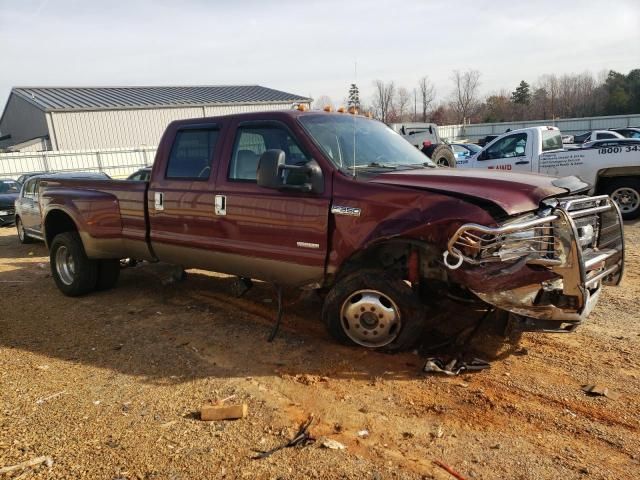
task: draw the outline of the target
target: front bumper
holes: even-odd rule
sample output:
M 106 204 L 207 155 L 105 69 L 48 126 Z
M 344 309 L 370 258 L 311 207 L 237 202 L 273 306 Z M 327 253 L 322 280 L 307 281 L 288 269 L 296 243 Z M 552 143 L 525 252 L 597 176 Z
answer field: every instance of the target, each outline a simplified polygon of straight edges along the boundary
M 578 324 L 590 314 L 597 302 L 603 285 L 617 285 L 621 282 L 624 265 L 624 243 L 622 219 L 617 207 L 607 195 L 595 197 L 572 197 L 556 200 L 537 218 L 493 228 L 472 224 L 462 225 L 450 240 L 444 260 L 451 270 L 451 276 L 465 285 L 483 301 L 496 307 L 526 318 Z M 488 245 L 502 244 L 506 236 L 533 230 L 530 238 L 536 239 L 536 248 L 530 248 L 531 254 L 505 261 L 495 256 L 482 258 L 469 252 L 470 239 L 476 242 L 476 252 Z M 464 264 L 464 269 L 455 270 Z
M 2 212 L 0 215 L 0 226 L 7 226 L 15 224 L 15 210 L 13 207 L 9 208 L 4 208 L 0 207 L 0 212 Z

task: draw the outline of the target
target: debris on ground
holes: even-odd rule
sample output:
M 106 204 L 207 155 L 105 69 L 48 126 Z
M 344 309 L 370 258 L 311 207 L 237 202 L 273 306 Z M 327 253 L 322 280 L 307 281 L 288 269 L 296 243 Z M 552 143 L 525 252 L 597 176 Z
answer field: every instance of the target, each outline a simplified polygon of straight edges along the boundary
M 248 413 L 248 405 L 244 403 L 240 404 L 232 405 L 218 405 L 204 406 L 201 408 L 200 417 L 202 421 L 230 420 L 245 418 Z
M 15 465 L 4 467 L 0 467 L 0 474 L 5 474 L 14 472 L 43 464 L 49 468 L 53 465 L 53 459 L 48 456 L 40 456 L 24 462 Z
M 285 448 L 298 447 L 303 447 L 314 443 L 316 438 L 313 438 L 308 430 L 314 418 L 311 414 L 304 423 L 300 425 L 299 429 L 295 436 L 285 444 L 281 445 L 270 450 L 263 451 L 261 450 L 253 450 L 258 454 L 251 459 L 262 459 L 268 457 L 274 453 Z
M 463 372 L 484 370 L 490 368 L 490 364 L 482 359 L 474 358 L 469 361 L 464 361 L 458 358 L 454 358 L 447 362 L 443 359 L 439 357 L 428 357 L 422 371 L 426 373 L 435 373 L 453 376 L 457 375 Z
M 364 429 L 357 432 L 357 436 L 360 438 L 368 438 L 369 436 L 369 431 L 366 429 Z
M 467 480 L 463 476 L 444 463 L 438 460 L 434 460 L 433 463 L 446 471 L 457 479 L 460 480 Z
M 342 450 L 346 449 L 346 446 L 339 442 L 335 440 L 328 438 L 324 438 L 321 443 L 321 447 L 334 450 Z
M 41 404 L 45 403 L 47 401 L 57 397 L 66 393 L 67 392 L 63 390 L 50 395 L 46 397 L 38 398 L 40 399 L 36 400 L 36 404 L 40 405 Z
M 587 384 L 582 387 L 582 390 L 589 395 L 594 396 L 604 396 L 613 400 L 617 400 L 620 398 L 620 394 L 616 392 L 609 390 L 609 388 L 599 384 Z

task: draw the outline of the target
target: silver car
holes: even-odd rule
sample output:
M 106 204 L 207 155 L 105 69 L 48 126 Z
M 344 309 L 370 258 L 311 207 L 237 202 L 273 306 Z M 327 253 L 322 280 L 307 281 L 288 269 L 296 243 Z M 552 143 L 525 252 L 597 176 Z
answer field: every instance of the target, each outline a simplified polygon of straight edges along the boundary
M 23 243 L 31 243 L 34 239 L 43 241 L 40 206 L 38 200 L 38 187 L 41 180 L 61 178 L 72 178 L 95 179 L 102 180 L 111 178 L 104 173 L 82 172 L 74 172 L 72 173 L 56 173 L 36 175 L 27 178 L 22 187 L 19 195 L 15 202 L 15 223 L 19 239 Z

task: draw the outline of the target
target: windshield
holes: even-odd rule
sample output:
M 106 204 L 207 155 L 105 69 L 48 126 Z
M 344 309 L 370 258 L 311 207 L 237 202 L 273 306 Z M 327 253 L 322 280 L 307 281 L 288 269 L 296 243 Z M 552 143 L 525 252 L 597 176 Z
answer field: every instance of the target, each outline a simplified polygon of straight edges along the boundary
M 19 186 L 17 182 L 13 181 L 0 181 L 0 193 L 18 193 L 19 191 Z
M 370 167 L 381 167 L 394 168 L 404 166 L 436 166 L 429 158 L 386 125 L 378 121 L 354 115 L 341 115 L 320 114 L 300 116 L 300 122 L 327 156 L 336 166 L 347 170 L 355 168 Z

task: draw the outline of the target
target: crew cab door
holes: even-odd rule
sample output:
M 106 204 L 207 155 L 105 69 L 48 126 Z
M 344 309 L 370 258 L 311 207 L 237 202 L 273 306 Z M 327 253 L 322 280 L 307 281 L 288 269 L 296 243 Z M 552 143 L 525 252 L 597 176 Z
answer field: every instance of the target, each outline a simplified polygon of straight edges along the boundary
M 490 144 L 481 152 L 474 157 L 474 162 L 473 167 L 478 168 L 497 169 L 501 170 L 525 172 L 532 172 L 533 143 L 531 134 L 527 132 L 517 132 L 512 134 L 501 137 Z
M 158 165 L 154 168 L 149 187 L 147 200 L 151 247 L 154 253 L 160 260 L 189 267 L 207 268 L 200 254 L 216 248 L 216 218 L 214 213 L 215 181 L 215 174 L 221 154 L 224 125 L 204 122 L 202 124 L 183 126 L 179 125 L 171 125 L 165 135 L 173 140 L 171 144 L 161 144 L 158 159 L 162 156 L 167 162 L 156 161 Z
M 301 165 L 312 159 L 308 146 L 283 123 L 272 121 L 262 121 L 242 122 L 237 119 L 225 153 L 225 167 L 218 171 L 217 187 L 216 232 L 219 248 L 226 253 L 229 265 L 226 271 L 232 271 L 238 275 L 257 278 L 287 285 L 305 285 L 319 282 L 323 279 L 327 252 L 330 193 L 327 189 L 322 193 L 306 193 L 299 191 L 270 189 L 258 186 L 256 182 L 256 172 L 260 157 L 267 149 L 279 149 L 285 151 L 286 163 L 292 165 Z

